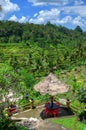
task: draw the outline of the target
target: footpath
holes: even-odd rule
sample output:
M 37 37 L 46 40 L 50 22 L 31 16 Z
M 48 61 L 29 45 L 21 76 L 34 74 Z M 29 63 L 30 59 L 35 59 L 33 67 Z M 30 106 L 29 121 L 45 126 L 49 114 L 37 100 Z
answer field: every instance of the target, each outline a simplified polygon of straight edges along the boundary
M 43 119 L 41 116 L 41 114 L 44 108 L 44 106 L 39 106 L 41 107 L 38 107 L 34 109 L 27 110 L 16 114 L 12 116 L 12 119 L 15 120 L 20 120 L 24 119 L 22 120 L 27 119 L 32 119 L 37 120 L 35 119 L 39 120 L 39 121 L 36 128 L 35 128 L 29 130 L 71 130 L 69 129 L 68 129 L 60 125 L 53 123 L 52 120 L 55 119 L 55 120 L 63 117 L 58 116 L 60 117 L 47 118 Z

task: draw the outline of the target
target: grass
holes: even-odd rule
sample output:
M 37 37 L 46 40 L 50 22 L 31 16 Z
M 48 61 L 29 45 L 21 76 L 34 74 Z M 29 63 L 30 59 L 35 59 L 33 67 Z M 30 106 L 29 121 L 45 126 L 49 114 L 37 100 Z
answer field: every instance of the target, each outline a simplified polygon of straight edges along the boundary
M 78 121 L 76 117 L 64 117 L 66 118 L 57 119 L 52 121 L 63 126 L 70 129 L 71 130 L 86 130 L 86 124 L 81 123 L 83 122 Z
M 17 130 L 28 130 L 30 129 L 23 127 L 25 126 L 17 126 Z

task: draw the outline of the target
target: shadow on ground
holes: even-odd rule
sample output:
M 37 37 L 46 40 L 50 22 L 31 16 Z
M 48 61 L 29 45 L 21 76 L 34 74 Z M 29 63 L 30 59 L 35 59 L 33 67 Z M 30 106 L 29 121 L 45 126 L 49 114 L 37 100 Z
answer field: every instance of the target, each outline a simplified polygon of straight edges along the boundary
M 66 108 L 62 107 L 60 107 L 60 110 L 57 116 L 56 117 L 69 116 L 74 115 L 74 114 L 71 109 Z M 52 115 L 47 114 L 47 117 L 45 111 L 46 110 L 42 110 L 40 114 L 40 117 L 43 119 L 50 118 L 54 117 L 54 115 L 50 116 Z

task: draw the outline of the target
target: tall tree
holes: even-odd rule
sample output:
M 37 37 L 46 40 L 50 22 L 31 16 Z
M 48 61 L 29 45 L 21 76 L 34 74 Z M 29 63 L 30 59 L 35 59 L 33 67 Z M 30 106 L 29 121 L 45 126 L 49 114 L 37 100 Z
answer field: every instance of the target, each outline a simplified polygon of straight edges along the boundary
M 79 25 L 77 27 L 76 25 L 75 31 L 82 33 L 83 31 Z

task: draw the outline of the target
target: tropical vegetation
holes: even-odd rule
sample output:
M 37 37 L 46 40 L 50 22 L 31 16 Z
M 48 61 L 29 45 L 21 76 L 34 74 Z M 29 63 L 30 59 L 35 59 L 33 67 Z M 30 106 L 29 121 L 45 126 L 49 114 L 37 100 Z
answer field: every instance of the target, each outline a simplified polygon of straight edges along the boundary
M 5 97 L 5 101 L 8 102 L 7 99 L 7 93 L 8 95 L 10 89 L 15 93 L 15 97 L 21 96 L 22 95 L 23 97 L 22 102 L 18 101 L 19 105 L 26 104 L 26 102 L 24 96 L 26 93 L 30 93 L 30 98 L 34 98 L 36 103 L 43 103 L 48 97 L 49 99 L 49 95 L 45 96 L 41 96 L 40 93 L 36 92 L 33 87 L 37 83 L 41 80 L 51 72 L 52 72 L 57 76 L 63 81 L 68 84 L 69 84 L 70 88 L 71 91 L 63 96 L 65 96 L 65 98 L 69 97 L 73 100 L 73 104 L 76 105 L 76 104 L 80 105 L 82 102 L 82 106 L 83 108 L 86 104 L 86 51 L 86 32 L 83 31 L 80 26 L 78 26 L 73 30 L 62 26 L 58 26 L 54 25 L 49 22 L 45 25 L 41 25 L 29 23 L 21 23 L 10 21 L 0 21 L 0 100 L 2 100 L 3 96 Z M 1 113 L 5 104 L 0 103 L 0 105 Z M 57 95 L 57 99 L 58 97 L 63 95 Z

